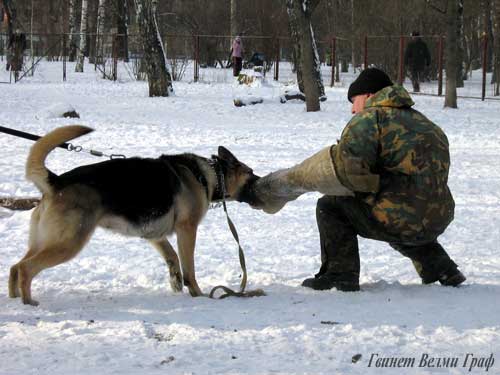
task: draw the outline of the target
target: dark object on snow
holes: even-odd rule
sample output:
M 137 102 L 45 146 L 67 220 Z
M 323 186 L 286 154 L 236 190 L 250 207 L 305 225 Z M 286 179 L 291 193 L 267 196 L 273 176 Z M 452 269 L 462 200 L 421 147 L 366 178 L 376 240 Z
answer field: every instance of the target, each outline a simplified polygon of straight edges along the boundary
M 263 103 L 263 99 L 261 98 L 257 98 L 245 100 L 239 99 L 234 99 L 234 104 L 236 107 L 240 107 L 249 105 L 253 105 Z
M 306 99 L 304 94 L 300 92 L 296 92 L 288 93 L 290 92 L 285 92 L 285 94 L 281 96 L 280 97 L 280 102 L 284 104 L 285 103 L 290 100 L 298 100 L 305 101 Z M 322 96 L 318 99 L 322 102 L 326 101 L 328 97 L 324 96 Z
M 41 198 L 27 198 L 5 197 L 0 197 L 0 206 L 12 210 L 29 210 L 37 206 Z
M 80 115 L 74 110 L 66 112 L 61 115 L 65 118 L 80 118 Z
M 255 52 L 250 59 L 250 60 L 247 61 L 245 65 L 245 68 L 251 68 L 255 66 L 264 66 L 265 59 L 265 55 L 263 53 Z
M 335 321 L 334 321 L 322 321 L 319 323 L 326 325 L 338 325 L 342 323 Z
M 352 363 L 357 363 L 362 357 L 362 355 L 361 354 L 357 354 L 353 356 L 352 359 Z

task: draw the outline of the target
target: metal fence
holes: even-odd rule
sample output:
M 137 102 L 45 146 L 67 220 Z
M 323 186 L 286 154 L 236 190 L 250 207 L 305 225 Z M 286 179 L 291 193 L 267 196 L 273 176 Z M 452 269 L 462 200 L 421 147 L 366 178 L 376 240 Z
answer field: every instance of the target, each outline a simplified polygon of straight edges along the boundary
M 355 44 L 351 39 L 336 37 L 317 41 L 318 54 L 322 65 L 321 70 L 325 85 L 333 86 L 348 84 L 356 72 L 368 66 L 376 66 L 387 72 L 393 80 L 412 89 L 404 59 L 405 50 L 412 37 L 406 36 L 385 36 L 367 35 Z M 230 67 L 231 61 L 230 51 L 232 39 L 226 35 L 176 35 L 171 34 L 162 36 L 174 80 L 185 80 L 197 82 L 229 82 L 232 78 Z M 87 47 L 84 53 L 92 67 L 104 77 L 113 80 L 130 80 L 146 78 L 142 62 L 143 54 L 139 36 L 131 35 L 105 34 L 101 35 L 87 34 Z M 264 60 L 264 74 L 270 79 L 286 83 L 295 81 L 293 45 L 290 37 L 252 36 L 242 36 L 244 51 L 244 67 L 251 67 L 251 56 L 258 52 Z M 41 61 L 51 61 L 60 64 L 62 80 L 67 80 L 70 75 L 74 77 L 72 45 L 69 34 L 27 34 L 27 48 L 24 52 L 24 69 L 18 76 L 18 80 L 35 73 L 37 64 Z M 444 50 L 445 46 L 444 37 L 439 35 L 424 35 L 420 36 L 429 49 L 431 59 L 423 78 L 421 94 L 434 95 L 443 95 L 443 87 L 445 59 Z M 486 73 L 484 57 L 480 81 L 477 76 L 471 81 L 465 81 L 465 89 L 459 89 L 459 97 L 473 97 L 483 99 L 498 99 L 498 84 L 491 83 L 491 73 Z M 9 55 L 7 36 L 0 34 L 0 62 L 8 63 Z M 13 82 L 12 75 L 1 68 L 0 82 Z M 487 49 L 491 47 L 484 36 L 481 44 L 483 49 L 482 55 L 486 56 Z

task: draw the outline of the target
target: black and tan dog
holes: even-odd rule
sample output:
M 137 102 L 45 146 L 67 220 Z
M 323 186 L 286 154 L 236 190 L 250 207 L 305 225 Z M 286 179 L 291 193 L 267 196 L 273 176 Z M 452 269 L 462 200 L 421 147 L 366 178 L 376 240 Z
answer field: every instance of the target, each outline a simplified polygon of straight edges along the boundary
M 239 161 L 224 147 L 219 147 L 218 156 L 208 159 L 193 154 L 163 155 L 156 159 L 138 158 L 116 159 L 80 167 L 58 176 L 47 169 L 44 163 L 47 156 L 56 146 L 93 131 L 82 126 L 68 126 L 54 130 L 35 143 L 27 160 L 26 175 L 43 194 L 42 200 L 31 215 L 28 253 L 10 269 L 9 294 L 12 298 L 21 297 L 24 304 L 38 305 L 31 297 L 31 284 L 34 277 L 43 270 L 65 262 L 76 256 L 88 241 L 97 225 L 127 235 L 145 238 L 159 251 L 169 267 L 171 288 L 175 291 L 182 291 L 182 280 L 193 297 L 203 295 L 195 279 L 194 254 L 197 229 L 211 202 L 224 198 L 234 200 L 245 193 L 245 188 L 258 178 L 249 167 Z M 166 236 L 176 232 L 180 260 Z

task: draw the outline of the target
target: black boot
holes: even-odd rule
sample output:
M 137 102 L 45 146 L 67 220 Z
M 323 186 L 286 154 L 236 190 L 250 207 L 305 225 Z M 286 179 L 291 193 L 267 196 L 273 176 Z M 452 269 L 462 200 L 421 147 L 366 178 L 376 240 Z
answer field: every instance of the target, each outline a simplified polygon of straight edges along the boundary
M 423 284 L 431 284 L 438 281 L 445 286 L 458 286 L 466 280 L 465 276 L 458 270 L 457 266 L 438 242 L 436 241 L 422 245 L 395 244 L 391 243 L 392 247 L 397 250 L 403 255 L 411 259 L 417 272 L 421 278 Z
M 439 281 L 441 285 L 445 286 L 449 286 L 456 287 L 463 283 L 466 279 L 466 278 L 461 271 L 460 271 L 455 267 L 451 269 L 450 269 L 440 276 L 438 281 Z
M 357 238 L 357 234 L 349 219 L 342 211 L 342 202 L 351 198 L 342 198 L 329 196 L 325 196 L 318 200 L 316 212 L 317 223 L 320 235 L 321 251 L 321 258 L 322 264 L 319 272 L 313 278 L 309 278 L 303 281 L 302 286 L 311 288 L 317 290 L 324 290 L 335 288 L 341 291 L 359 291 L 359 278 L 360 264 Z
M 340 291 L 347 292 L 360 291 L 359 280 L 359 275 L 357 274 L 337 273 L 331 272 L 327 272 L 321 275 L 317 275 L 313 278 L 308 278 L 303 281 L 302 286 L 314 289 L 315 290 L 328 290 L 334 288 Z

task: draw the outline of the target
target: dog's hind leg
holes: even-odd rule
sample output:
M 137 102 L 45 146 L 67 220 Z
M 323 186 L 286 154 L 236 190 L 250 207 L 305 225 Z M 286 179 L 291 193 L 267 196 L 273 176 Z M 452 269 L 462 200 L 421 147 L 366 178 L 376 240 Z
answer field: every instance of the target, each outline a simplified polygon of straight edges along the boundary
M 179 261 L 178 257 L 175 251 L 167 239 L 160 240 L 150 240 L 151 244 L 155 247 L 162 256 L 166 262 L 169 268 L 170 279 L 170 283 L 171 287 L 174 292 L 181 292 L 183 287 L 182 282 L 182 276 L 180 268 Z
M 176 226 L 177 239 L 184 283 L 188 287 L 190 294 L 194 297 L 203 295 L 203 294 L 197 283 L 195 276 L 194 258 L 194 254 L 196 239 L 196 233 L 197 227 L 191 224 L 184 224 L 184 223 Z
M 40 218 L 40 206 L 33 211 L 31 216 L 30 225 L 29 244 L 27 253 L 24 256 L 19 263 L 24 260 L 29 258 L 34 255 L 38 251 L 37 244 L 37 238 L 38 226 Z M 9 283 L 9 298 L 16 298 L 21 296 L 20 291 L 18 279 L 18 269 L 17 265 L 12 266 L 10 270 Z
M 44 234 L 43 242 L 39 237 L 38 250 L 32 256 L 21 261 L 13 267 L 17 267 L 18 279 L 22 300 L 24 304 L 38 305 L 38 302 L 34 301 L 31 296 L 31 284 L 34 277 L 43 270 L 68 261 L 77 255 L 87 242 L 95 227 L 96 223 L 96 219 L 94 215 L 88 215 L 82 210 L 78 209 L 70 210 L 64 210 L 64 216 L 59 216 L 55 214 L 46 220 L 42 219 L 40 225 L 43 226 Z

